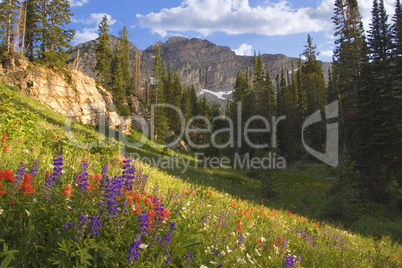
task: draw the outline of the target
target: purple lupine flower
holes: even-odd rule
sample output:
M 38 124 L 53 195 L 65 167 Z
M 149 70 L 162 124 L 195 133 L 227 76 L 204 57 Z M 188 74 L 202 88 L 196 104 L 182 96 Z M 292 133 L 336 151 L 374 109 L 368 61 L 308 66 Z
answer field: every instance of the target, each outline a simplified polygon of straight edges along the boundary
M 77 237 L 76 235 L 77 240 L 81 240 L 84 236 L 84 232 L 87 225 L 88 218 L 89 217 L 85 215 L 81 215 L 78 219 L 77 226 L 76 225 L 77 231 Z
M 207 217 L 204 217 L 203 219 L 203 223 L 206 224 L 207 222 Z
M 99 214 L 95 215 L 97 216 L 92 216 L 91 227 L 91 235 L 92 237 L 95 233 L 97 237 L 98 235 L 99 237 L 99 232 L 101 231 L 100 226 L 101 228 L 101 225 L 99 221 Z
M 283 239 L 282 248 L 283 251 L 286 251 L 287 247 L 287 240 L 285 239 Z
M 54 165 L 53 172 L 45 181 L 45 186 L 49 187 L 51 186 L 53 182 L 59 182 L 61 179 L 63 168 L 62 169 L 63 163 L 63 158 L 61 157 L 61 153 L 57 153 L 53 162 L 53 167 Z
M 238 237 L 238 243 L 237 243 L 239 247 L 243 242 L 244 240 L 244 236 L 240 233 Z
M 24 180 L 24 176 L 26 173 L 26 169 L 23 162 L 20 162 L 19 166 L 17 170 L 16 174 L 15 178 L 16 176 L 15 185 L 19 186 L 18 185 Z
M 140 234 L 144 235 L 148 232 L 149 224 L 149 215 L 145 212 L 147 211 L 142 211 L 142 214 L 140 216 Z
M 105 164 L 102 169 L 101 173 L 103 174 L 101 175 L 107 175 L 108 169 L 108 164 Z
M 82 162 L 81 166 L 80 179 L 81 177 L 80 186 L 80 190 L 84 192 L 87 191 L 88 183 L 88 171 L 87 173 L 88 167 L 88 159 L 84 159 L 83 164 Z
M 106 176 L 105 183 L 105 198 L 106 198 L 105 202 L 109 211 L 109 221 L 112 217 L 116 219 L 116 216 L 118 208 L 118 201 L 117 203 L 118 197 L 122 196 L 122 190 L 124 182 L 119 176 L 114 176 L 111 180 L 107 177 Z
M 141 183 L 141 187 L 144 188 L 146 186 L 149 176 L 148 175 L 144 175 Z M 141 172 L 142 174 L 142 171 Z
M 138 262 L 139 251 L 141 243 L 141 240 L 142 236 L 147 234 L 149 226 L 149 215 L 145 212 L 147 211 L 142 211 L 142 213 L 140 216 L 140 226 L 139 235 L 138 233 L 130 246 L 128 259 L 128 263 L 132 265 L 132 259 L 133 259 Z
M 122 178 L 125 182 L 125 188 L 130 191 L 132 190 L 134 181 L 133 182 L 134 178 L 135 168 L 131 163 L 133 160 L 131 159 L 127 159 L 129 160 L 124 160 L 123 163 L 126 164 L 122 167 L 123 171 L 122 174 Z
M 57 182 L 61 180 L 61 179 L 63 168 L 62 169 L 63 163 L 63 158 L 61 157 L 61 153 L 56 153 L 56 157 L 55 157 L 53 165 L 54 165 L 53 179 Z
M 176 222 L 172 222 L 170 226 L 170 230 L 172 231 L 175 230 L 176 226 Z
M 33 164 L 31 168 L 31 176 L 36 177 L 38 176 L 39 166 L 37 160 L 34 160 Z
M 139 251 L 141 243 L 141 235 L 137 235 L 136 238 L 137 239 L 134 239 L 130 246 L 128 259 L 128 263 L 131 264 L 132 264 L 132 259 L 134 259 L 136 261 L 138 261 L 138 256 L 140 255 Z
M 213 254 L 216 256 L 218 256 L 220 251 L 218 250 L 220 249 L 216 249 L 215 253 Z
M 165 237 L 165 243 L 166 245 L 170 244 L 171 240 L 171 232 L 170 232 L 166 234 Z
M 186 255 L 189 260 L 190 258 L 190 261 L 193 257 L 193 253 L 192 255 L 191 251 L 188 251 L 187 255 Z
M 165 251 L 163 255 L 166 257 L 165 263 L 168 264 L 170 261 L 169 252 L 167 251 Z
M 293 256 L 289 255 L 284 257 L 285 261 L 285 262 L 283 266 L 286 267 L 293 267 L 294 263 L 294 259 Z
M 73 227 L 74 225 L 70 222 L 62 227 L 64 227 L 64 229 L 67 229 L 69 227 Z

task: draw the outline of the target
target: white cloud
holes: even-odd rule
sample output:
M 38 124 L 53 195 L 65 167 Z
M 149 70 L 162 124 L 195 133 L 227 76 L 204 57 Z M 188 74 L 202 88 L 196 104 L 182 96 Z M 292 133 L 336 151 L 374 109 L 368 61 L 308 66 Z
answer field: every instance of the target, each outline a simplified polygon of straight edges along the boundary
M 243 44 L 238 48 L 233 50 L 236 54 L 236 55 L 243 56 L 251 56 L 252 54 L 252 47 L 251 45 Z
M 330 20 L 333 10 L 333 5 L 332 0 L 323 0 L 322 4 L 315 9 L 310 7 L 297 9 L 292 9 L 288 2 L 284 1 L 272 4 L 267 1 L 263 6 L 251 7 L 248 0 L 184 0 L 180 6 L 168 9 L 163 9 L 158 13 L 150 13 L 145 15 L 137 14 L 140 25 L 145 28 L 151 28 L 153 33 L 156 33 L 162 36 L 179 32 L 195 31 L 205 36 L 207 36 L 215 32 L 223 32 L 227 34 L 237 34 L 250 33 L 266 35 L 284 35 L 297 33 L 322 31 L 331 27 Z M 329 1 L 332 4 L 328 7 Z
M 92 13 L 89 18 L 85 19 L 73 20 L 74 23 L 79 23 L 90 26 L 94 26 L 92 27 L 85 27 L 84 29 L 80 31 L 81 30 L 76 31 L 73 42 L 72 42 L 74 45 L 87 42 L 96 39 L 98 36 L 99 23 L 100 23 L 105 15 L 107 16 L 109 26 L 114 24 L 118 21 L 112 19 L 111 15 L 104 13 Z
M 115 24 L 117 21 L 113 19 L 112 19 L 111 15 L 110 15 L 106 13 L 91 13 L 89 18 L 85 19 L 81 19 L 76 21 L 86 25 L 99 25 L 105 15 L 107 16 L 109 26 Z
M 90 1 L 88 0 L 69 0 L 71 8 L 72 7 L 82 7 L 83 5 L 88 3 Z
M 319 56 L 332 57 L 333 55 L 333 50 L 324 50 L 326 51 L 321 51 L 319 54 Z
M 87 42 L 95 39 L 98 38 L 98 34 L 97 29 L 90 29 L 86 28 L 81 31 L 76 31 L 73 42 L 74 45 Z

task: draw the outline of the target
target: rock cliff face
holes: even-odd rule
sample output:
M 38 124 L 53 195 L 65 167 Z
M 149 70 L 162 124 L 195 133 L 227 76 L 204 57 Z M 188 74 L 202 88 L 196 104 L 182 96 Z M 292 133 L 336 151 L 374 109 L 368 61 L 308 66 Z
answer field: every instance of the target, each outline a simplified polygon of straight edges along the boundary
M 159 41 L 162 61 L 169 65 L 171 65 L 173 69 L 178 71 L 182 79 L 183 85 L 188 86 L 194 85 L 199 93 L 203 88 L 215 92 L 223 91 L 227 92 L 233 90 L 237 72 L 240 66 L 244 71 L 248 66 L 253 67 L 253 56 L 238 56 L 228 47 L 217 46 L 209 41 L 195 38 L 191 39 L 180 37 L 172 37 L 164 43 Z M 94 76 L 93 70 L 95 65 L 95 52 L 96 40 L 94 40 L 77 46 L 70 54 L 71 61 L 75 58 L 77 53 L 77 49 L 80 49 L 82 71 L 90 76 Z M 298 58 L 291 58 L 281 54 L 273 55 L 263 54 L 263 62 L 269 65 L 272 77 L 275 78 L 276 74 L 280 73 L 282 67 L 290 71 L 292 59 L 297 64 Z M 148 70 L 152 75 L 152 69 L 156 46 L 155 44 L 142 51 L 142 74 L 144 79 Z M 134 64 L 135 47 L 131 43 L 130 48 L 130 64 Z M 118 43 L 117 37 L 111 37 L 111 48 L 114 49 Z M 331 63 L 321 62 L 325 75 Z
M 99 118 L 104 118 L 106 125 L 115 129 L 119 129 L 127 133 L 131 126 L 130 119 L 126 119 L 119 117 L 115 110 L 111 94 L 96 83 L 94 79 L 76 70 L 71 70 L 68 82 L 62 74 L 50 69 L 46 69 L 30 64 L 24 59 L 13 59 L 4 61 L 0 69 L 0 81 L 6 84 L 16 86 L 20 89 L 20 92 L 33 98 L 36 99 L 62 115 L 84 124 L 97 125 L 101 122 Z M 146 118 L 146 110 L 139 101 L 134 97 L 131 101 L 135 116 L 136 115 Z

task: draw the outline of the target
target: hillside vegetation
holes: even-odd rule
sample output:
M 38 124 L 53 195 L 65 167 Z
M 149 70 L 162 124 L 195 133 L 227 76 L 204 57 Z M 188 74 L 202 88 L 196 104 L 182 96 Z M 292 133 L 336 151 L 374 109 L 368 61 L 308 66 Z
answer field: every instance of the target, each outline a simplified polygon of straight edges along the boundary
M 118 154 L 122 145 L 99 135 L 92 127 L 74 124 L 70 133 L 64 131 L 65 119 L 33 100 L 21 96 L 11 88 L 0 85 L 0 131 L 2 135 L 0 155 L 0 244 L 3 248 L 0 257 L 2 267 L 12 266 L 19 267 L 128 267 L 283 267 L 397 267 L 401 265 L 402 246 L 388 237 L 376 238 L 355 234 L 341 226 L 314 219 L 314 212 L 323 209 L 317 200 L 325 198 L 325 192 L 333 183 L 329 180 L 323 180 L 320 176 L 330 176 L 335 171 L 310 163 L 303 173 L 304 164 L 293 165 L 288 172 L 276 173 L 279 193 L 278 200 L 268 201 L 263 199 L 263 191 L 261 182 L 247 178 L 246 172 L 230 169 L 216 170 L 191 168 L 184 174 L 179 171 L 164 172 L 139 161 L 125 158 Z M 151 141 L 144 146 L 136 149 L 124 148 L 129 153 L 136 153 L 141 157 L 170 157 L 174 152 L 169 150 L 153 149 Z M 71 144 L 72 138 L 85 142 L 105 140 L 105 148 L 79 148 Z M 312 217 L 298 216 L 294 211 L 302 211 Z M 188 153 L 180 156 L 194 161 L 194 156 Z M 276 203 L 276 207 L 261 204 L 265 202 Z M 138 139 L 139 133 L 134 133 L 129 139 Z

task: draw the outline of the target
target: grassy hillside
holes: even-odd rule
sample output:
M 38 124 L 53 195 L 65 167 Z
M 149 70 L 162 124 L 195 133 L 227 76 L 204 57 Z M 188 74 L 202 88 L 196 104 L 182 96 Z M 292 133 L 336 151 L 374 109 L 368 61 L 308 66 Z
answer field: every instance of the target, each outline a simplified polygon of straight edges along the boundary
M 33 100 L 21 96 L 11 88 L 0 84 L 0 250 L 0 266 L 29 267 L 181 267 L 396 267 L 401 266 L 402 246 L 394 241 L 400 225 L 389 220 L 384 221 L 393 237 L 374 238 L 369 236 L 371 224 L 361 223 L 363 235 L 355 234 L 341 226 L 320 220 L 320 213 L 324 208 L 326 192 L 332 184 L 331 179 L 323 179 L 335 176 L 334 171 L 313 163 L 293 164 L 288 171 L 272 174 L 277 182 L 278 199 L 264 200 L 262 182 L 246 177 L 248 172 L 230 169 L 211 170 L 195 168 L 195 156 L 190 153 L 179 153 L 164 149 L 155 149 L 149 139 L 142 148 L 124 147 L 125 154 L 135 153 L 144 161 L 132 160 L 118 155 L 123 145 L 98 135 L 94 128 L 73 123 L 70 134 L 64 132 L 65 119 Z M 164 171 L 151 167 L 146 162 L 180 155 L 180 161 L 190 160 L 191 167 L 185 172 L 168 168 Z M 71 139 L 84 142 L 105 140 L 105 148 L 78 148 L 72 144 Z M 134 131 L 128 140 L 134 141 L 142 137 Z M 374 235 L 387 233 L 383 227 Z M 382 219 L 373 214 L 369 221 Z M 388 219 L 386 211 L 382 218 Z

